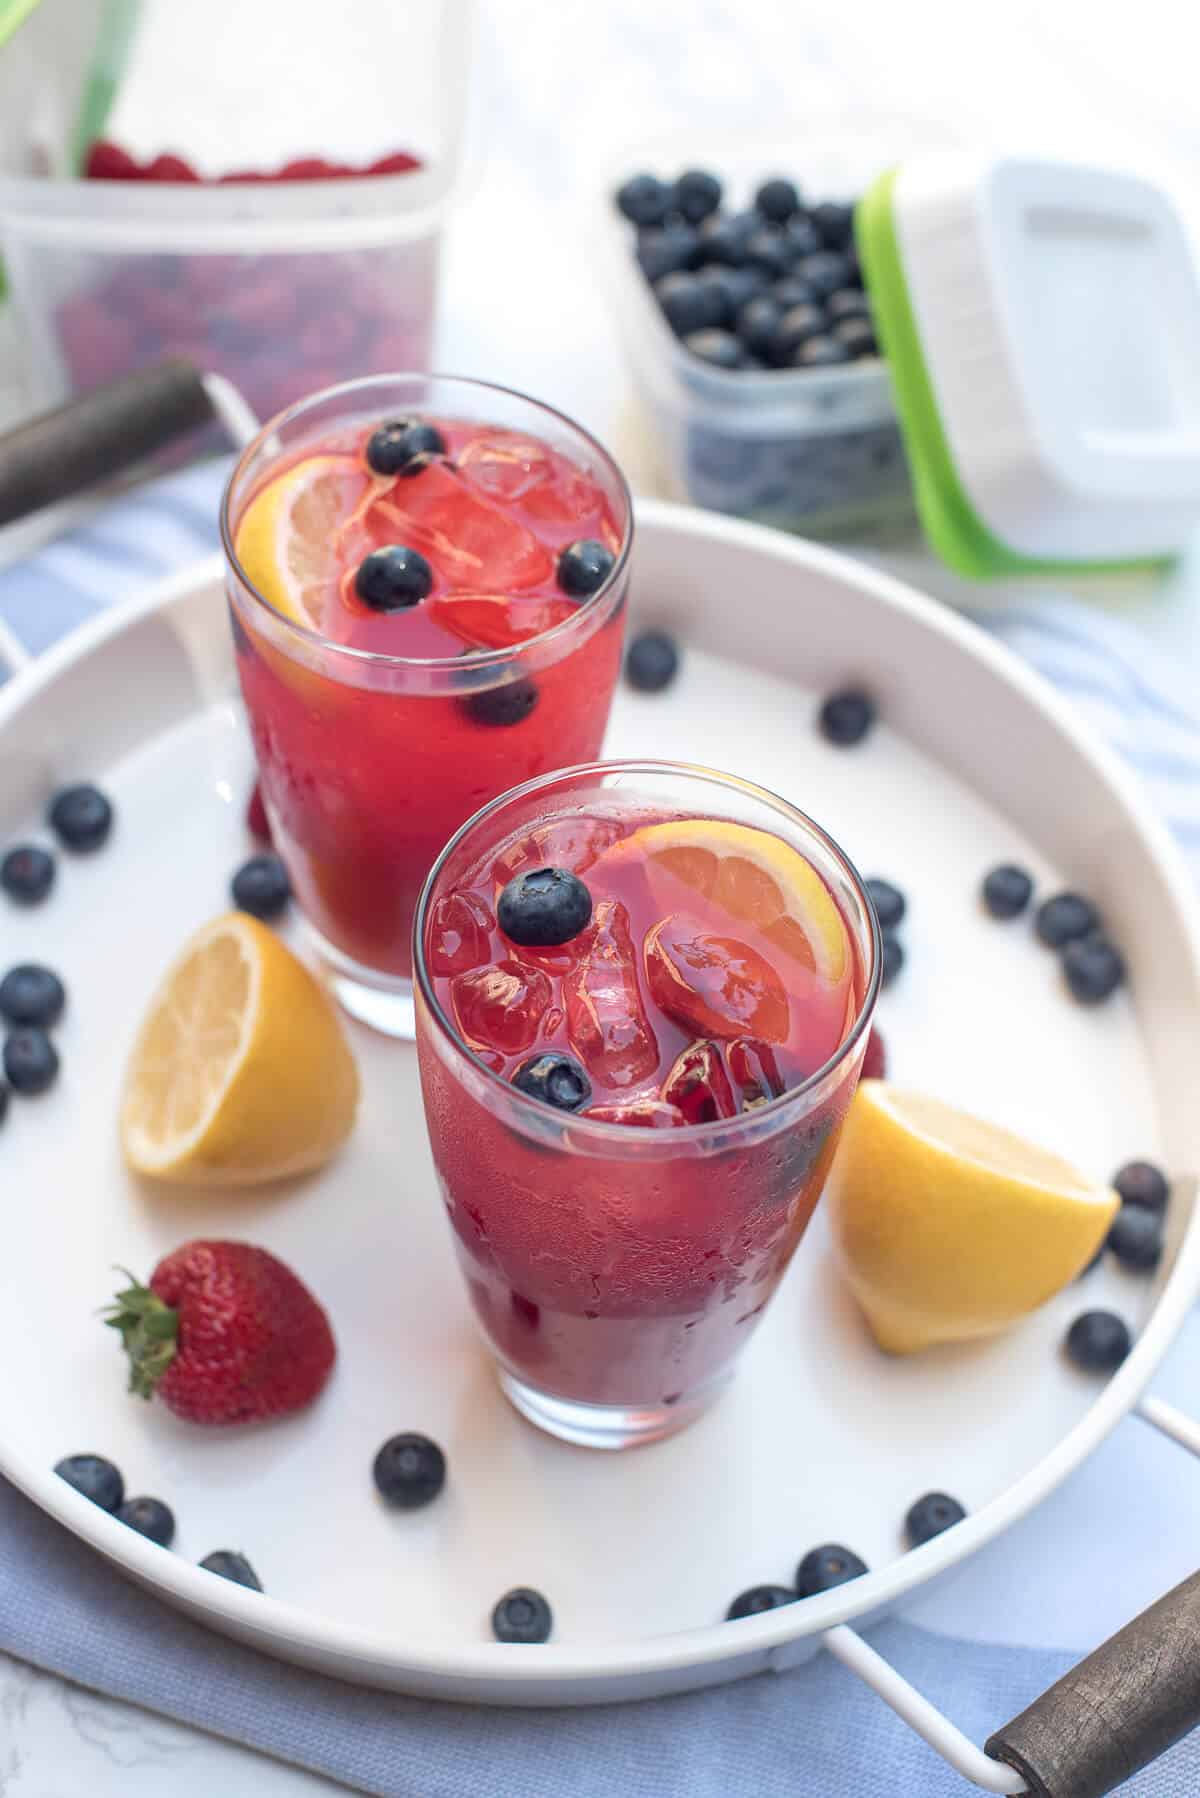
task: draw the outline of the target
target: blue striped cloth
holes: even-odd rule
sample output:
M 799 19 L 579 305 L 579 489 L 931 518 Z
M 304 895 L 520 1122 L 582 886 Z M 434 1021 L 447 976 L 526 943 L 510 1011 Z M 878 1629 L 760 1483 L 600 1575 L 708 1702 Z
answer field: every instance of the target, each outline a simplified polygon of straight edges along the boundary
M 438 1704 L 363 1691 L 273 1661 L 216 1637 L 139 1590 L 0 1479 L 0 1649 L 83 1684 L 294 1762 L 380 1798 L 480 1798 L 481 1793 L 520 1793 L 526 1798 L 784 1798 L 960 1798 L 967 1786 L 875 1698 L 826 1656 L 790 1675 L 649 1703 L 584 1711 L 507 1711 Z M 1179 673 L 1123 622 L 1061 602 L 1038 601 L 983 621 L 1068 695 L 1143 777 L 1151 798 L 1191 858 L 1200 857 L 1200 745 L 1196 707 Z M 93 614 L 216 548 L 216 503 L 224 469 L 210 463 L 129 495 L 0 574 L 0 632 L 35 654 Z M 978 1741 L 1052 1682 L 1074 1657 L 1045 1650 L 987 1647 L 890 1621 L 871 1638 L 884 1654 Z M 1200 1789 L 1200 1732 L 1120 1789 L 1131 1798 L 1193 1798 Z

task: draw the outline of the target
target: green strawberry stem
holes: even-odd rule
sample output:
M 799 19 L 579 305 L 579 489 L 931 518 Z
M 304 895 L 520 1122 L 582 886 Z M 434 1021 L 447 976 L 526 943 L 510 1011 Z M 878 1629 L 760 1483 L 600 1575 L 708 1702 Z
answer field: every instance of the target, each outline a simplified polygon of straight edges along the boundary
M 130 1363 L 129 1392 L 149 1400 L 177 1351 L 178 1314 L 124 1269 L 119 1269 L 131 1283 L 116 1295 L 114 1303 L 105 1310 L 105 1323 L 118 1331 Z

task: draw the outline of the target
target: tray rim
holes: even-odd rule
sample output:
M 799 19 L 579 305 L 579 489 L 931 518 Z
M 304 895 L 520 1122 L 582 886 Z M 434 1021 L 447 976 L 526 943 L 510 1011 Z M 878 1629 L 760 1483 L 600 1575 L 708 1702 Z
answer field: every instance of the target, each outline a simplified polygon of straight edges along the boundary
M 871 1619 L 975 1552 L 1048 1496 L 1137 1403 L 1200 1291 L 1200 1206 L 1179 1245 L 1175 1263 L 1131 1354 L 1074 1427 L 1021 1479 L 949 1533 L 828 1594 L 757 1617 L 626 1642 L 601 1642 L 582 1649 L 550 1642 L 533 1654 L 514 1656 L 509 1646 L 492 1642 L 406 1644 L 398 1634 L 360 1628 L 271 1595 L 248 1592 L 152 1545 L 68 1487 L 48 1469 L 27 1465 L 0 1440 L 0 1472 L 42 1509 L 140 1583 L 196 1618 L 278 1656 L 374 1685 L 496 1703 L 594 1702 L 607 1683 L 643 1681 L 647 1694 L 794 1663 L 802 1656 L 788 1651 L 840 1623 Z M 1146 803 L 1135 777 L 1044 679 L 970 622 L 898 579 L 835 550 L 761 526 L 663 500 L 635 500 L 638 528 L 738 543 L 834 581 L 858 587 L 985 665 L 1066 736 L 1121 803 L 1170 894 L 1200 981 L 1200 909 L 1177 847 Z M 7 723 L 68 671 L 160 611 L 169 612 L 206 588 L 222 589 L 223 560 L 213 554 L 95 616 L 13 675 L 0 690 L 0 748 Z M 690 1668 L 703 1676 L 689 1683 L 676 1677 Z

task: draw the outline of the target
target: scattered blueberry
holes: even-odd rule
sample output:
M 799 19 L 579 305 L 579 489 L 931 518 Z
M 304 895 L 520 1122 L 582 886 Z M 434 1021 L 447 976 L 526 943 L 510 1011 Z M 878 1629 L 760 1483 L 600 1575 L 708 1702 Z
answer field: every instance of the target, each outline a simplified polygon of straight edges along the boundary
M 823 250 L 801 258 L 795 264 L 795 273 L 810 284 L 823 300 L 847 285 L 849 278 L 849 269 L 844 257 L 828 250 Z
M 382 476 L 417 473 L 432 457 L 446 455 L 446 441 L 435 426 L 417 417 L 406 417 L 387 422 L 373 433 L 367 442 L 366 457 L 368 465 L 373 472 Z
M 661 224 L 671 207 L 673 199 L 671 187 L 648 172 L 631 176 L 618 188 L 615 198 L 619 210 L 632 224 L 644 226 Z
M 1030 904 L 1033 892 L 1033 879 L 1024 869 L 1012 864 L 1001 864 L 989 871 L 982 884 L 982 897 L 985 908 L 992 917 L 1001 920 L 1010 920 L 1022 914 Z
M 797 1597 L 803 1598 L 827 1591 L 865 1574 L 868 1570 L 865 1562 L 850 1550 L 838 1544 L 826 1544 L 808 1552 L 798 1564 L 796 1576 Z
M 916 1500 L 905 1516 L 905 1531 L 909 1546 L 914 1548 L 922 1545 L 964 1519 L 967 1513 L 959 1501 L 943 1493 L 931 1492 Z
M 1131 1333 L 1124 1321 L 1113 1313 L 1102 1310 L 1093 1310 L 1081 1314 L 1072 1322 L 1065 1339 L 1065 1347 L 1069 1358 L 1078 1366 L 1088 1371 L 1111 1372 L 1121 1365 L 1130 1352 L 1132 1345 Z
M 886 988 L 897 978 L 904 964 L 905 957 L 903 947 L 898 938 L 890 932 L 884 931 L 882 935 L 881 974 L 881 985 Z
M 163 1547 L 169 1547 L 174 1537 L 176 1525 L 174 1514 L 164 1502 L 154 1497 L 140 1496 L 121 1503 L 115 1513 L 118 1519 L 145 1537 Z
M 895 929 L 904 918 L 906 911 L 906 900 L 904 895 L 892 882 L 879 878 L 866 879 L 864 884 L 875 908 L 881 930 L 887 932 Z
M 108 839 L 115 815 L 111 803 L 99 789 L 89 784 L 77 784 L 60 790 L 53 799 L 48 811 L 48 822 L 63 844 L 76 852 L 87 852 L 97 849 Z
M 23 844 L 10 849 L 0 862 L 0 887 L 14 901 L 23 905 L 34 905 L 45 899 L 53 886 L 56 869 L 54 858 L 49 852 L 35 845 Z
M 847 688 L 830 695 L 822 704 L 818 716 L 819 729 L 827 741 L 838 746 L 852 746 L 862 741 L 875 721 L 876 709 L 872 698 L 861 689 Z
M 768 359 L 780 366 L 789 364 L 795 352 L 803 343 L 820 335 L 825 325 L 824 315 L 818 304 L 802 303 L 784 310 L 779 316 L 776 329 L 767 346 Z
M 1062 966 L 1067 985 L 1073 997 L 1081 1004 L 1094 1005 L 1103 1002 L 1125 982 L 1126 964 L 1121 953 L 1112 942 L 1102 935 L 1094 935 L 1068 942 L 1062 952 Z
M 818 305 L 819 301 L 814 289 L 798 275 L 790 273 L 773 282 L 769 290 L 770 296 L 781 310 L 785 311 L 794 306 L 804 305 L 809 306 Z
M 630 644 L 625 661 L 625 677 L 631 687 L 640 692 L 658 692 L 670 685 L 677 675 L 680 664 L 680 652 L 673 638 L 661 631 L 649 630 L 638 634 Z
M 725 313 L 725 298 L 709 283 L 701 281 L 695 273 L 677 272 L 667 275 L 655 284 L 654 291 L 667 322 L 678 337 L 684 337 L 694 332 L 719 325 Z
M 879 355 L 879 346 L 874 327 L 869 319 L 857 317 L 845 317 L 833 323 L 830 335 L 853 359 L 861 359 Z
M 864 292 L 857 288 L 846 288 L 834 291 L 826 300 L 826 309 L 830 320 L 837 321 L 853 318 L 870 320 L 871 316 L 870 302 Z
M 562 590 L 572 598 L 586 598 L 596 593 L 611 573 L 615 559 L 612 552 L 600 541 L 583 538 L 569 545 L 560 552 L 557 567 L 557 581 Z
M 1139 1206 L 1161 1213 L 1167 1206 L 1170 1188 L 1166 1177 L 1158 1167 L 1144 1160 L 1135 1160 L 1123 1165 L 1115 1175 L 1112 1184 L 1125 1204 Z
M 504 1595 L 497 1603 L 492 1614 L 492 1629 L 497 1640 L 507 1643 L 526 1644 L 537 1644 L 546 1642 L 551 1634 L 553 1623 L 551 1608 L 546 1600 L 540 1593 L 528 1588 L 517 1588 Z
M 1041 942 L 1052 948 L 1060 948 L 1072 940 L 1083 938 L 1099 927 L 1099 918 L 1095 907 L 1082 896 L 1072 892 L 1063 892 L 1043 901 L 1035 913 L 1034 924 L 1035 933 Z
M 848 203 L 828 201 L 819 203 L 811 208 L 809 215 L 822 240 L 831 250 L 843 251 L 851 244 L 853 232 L 853 207 Z
M 1123 1266 L 1134 1271 L 1143 1272 L 1153 1271 L 1158 1265 L 1163 1252 L 1162 1225 L 1160 1215 L 1140 1205 L 1122 1205 L 1109 1231 L 1107 1246 Z
M 373 1479 L 379 1493 L 390 1505 L 407 1510 L 420 1508 L 431 1502 L 443 1489 L 446 1476 L 445 1456 L 439 1446 L 424 1435 L 408 1432 L 390 1437 L 378 1450 L 373 1463 Z
M 427 559 L 417 551 L 405 545 L 393 544 L 372 551 L 364 558 L 355 575 L 355 592 L 365 605 L 376 611 L 388 612 L 412 607 L 428 596 L 433 587 L 433 571 Z
M 37 964 L 21 964 L 9 970 L 0 982 L 0 1016 L 13 1025 L 34 1025 L 47 1029 L 57 1023 L 63 1012 L 66 996 L 63 983 L 51 970 Z
M 760 1585 L 744 1591 L 733 1600 L 726 1613 L 727 1620 L 735 1620 L 764 1613 L 796 1601 L 798 1595 L 794 1590 L 774 1585 Z
M 773 226 L 762 226 L 750 235 L 745 244 L 745 261 L 772 278 L 781 277 L 790 269 L 792 254 L 781 232 Z
M 261 1581 L 247 1558 L 238 1551 L 223 1549 L 212 1552 L 198 1563 L 201 1567 L 229 1581 L 258 1592 L 263 1592 Z
M 711 327 L 684 335 L 683 344 L 690 354 L 711 366 L 730 371 L 743 369 L 751 365 L 751 359 L 744 344 L 732 332 L 716 327 Z
M 13 1030 L 6 1038 L 3 1047 L 3 1067 L 6 1078 L 13 1091 L 26 1096 L 34 1096 L 47 1090 L 53 1083 L 59 1071 L 59 1057 L 49 1037 L 44 1030 L 34 1026 L 23 1026 Z
M 539 690 L 533 681 L 527 678 L 521 678 L 476 692 L 462 701 L 464 709 L 473 722 L 490 727 L 508 727 L 520 724 L 535 710 L 539 699 Z
M 124 1482 L 119 1469 L 110 1461 L 99 1455 L 84 1453 L 65 1457 L 55 1464 L 54 1472 L 82 1495 L 106 1511 L 115 1512 L 124 1499 Z
M 754 196 L 754 203 L 758 211 L 772 223 L 783 224 L 800 210 L 801 201 L 796 186 L 789 180 L 779 177 L 771 177 L 761 183 Z
M 565 1053 L 547 1051 L 526 1061 L 513 1076 L 513 1084 L 520 1090 L 560 1110 L 571 1112 L 580 1110 L 591 1099 L 592 1087 L 584 1067 L 572 1056 Z
M 681 174 L 674 184 L 673 205 L 690 223 L 698 223 L 719 209 L 722 195 L 722 185 L 719 179 L 707 171 L 692 169 Z
M 792 353 L 790 360 L 792 366 L 802 368 L 830 367 L 844 365 L 852 359 L 851 352 L 836 336 L 820 334 L 808 338 L 799 344 Z
M 793 262 L 798 262 L 822 251 L 822 240 L 810 217 L 799 213 L 786 222 L 783 228 L 783 241 L 788 254 Z
M 502 890 L 497 903 L 497 921 L 500 929 L 512 941 L 522 946 L 557 946 L 574 939 L 589 923 L 592 913 L 592 897 L 586 885 L 570 869 L 546 867 L 517 875 Z
M 699 229 L 699 242 L 704 257 L 707 261 L 739 267 L 746 263 L 746 247 L 749 240 L 761 226 L 761 218 L 751 210 L 733 214 L 713 215 L 703 221 Z
M 269 852 L 250 857 L 236 872 L 231 883 L 231 892 L 234 903 L 238 908 L 261 920 L 267 920 L 277 916 L 285 909 L 291 896 L 290 882 L 285 866 L 279 857 Z
M 748 351 L 756 357 L 770 359 L 779 321 L 782 315 L 779 301 L 772 295 L 759 295 L 746 303 L 737 314 L 736 325 L 738 334 Z
M 699 236 L 693 228 L 680 222 L 665 227 L 648 229 L 639 233 L 636 256 L 645 278 L 653 285 L 665 276 L 695 267 L 705 252 L 718 260 L 713 250 L 702 252 Z

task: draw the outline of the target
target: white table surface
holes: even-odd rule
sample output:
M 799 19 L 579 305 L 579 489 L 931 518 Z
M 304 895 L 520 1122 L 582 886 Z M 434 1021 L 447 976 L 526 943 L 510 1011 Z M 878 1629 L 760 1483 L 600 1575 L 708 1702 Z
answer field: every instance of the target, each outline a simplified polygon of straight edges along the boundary
M 1184 53 L 1184 10 L 1173 0 L 1143 0 L 1136 13 L 1087 0 L 911 1 L 901 9 L 876 0 L 811 0 L 803 7 L 764 0 L 478 0 L 478 45 L 470 118 L 467 188 L 453 227 L 446 264 L 438 366 L 509 382 L 553 401 L 615 444 L 636 482 L 648 480 L 615 335 L 590 266 L 581 229 L 592 168 L 628 141 L 685 128 L 796 136 L 883 115 L 897 118 L 898 152 L 923 119 L 1020 143 L 1097 144 L 1102 155 L 1162 155 L 1200 175 L 1200 116 L 1194 105 L 1194 60 Z M 1194 1569 L 1200 1469 L 1133 1418 L 1042 1508 L 911 1608 L 912 1620 L 965 1637 L 1085 1650 Z M 341 1788 L 0 1658 L 0 1793 L 5 1798 L 136 1798 L 170 1781 L 173 1798 L 210 1798 L 213 1792 L 295 1798 Z M 1111 602 L 1188 666 L 1200 666 L 1200 592 L 1188 564 L 1157 591 Z M 208 0 L 204 8 L 171 7 L 172 33 L 158 33 L 161 92 L 186 79 L 200 48 L 191 31 L 209 27 L 218 7 L 282 7 L 293 44 L 308 0 Z M 908 578 L 963 599 L 921 555 L 906 553 L 899 565 Z M 1155 1389 L 1195 1410 L 1178 1350 Z M 1200 1317 L 1189 1326 L 1193 1350 L 1200 1345 Z

